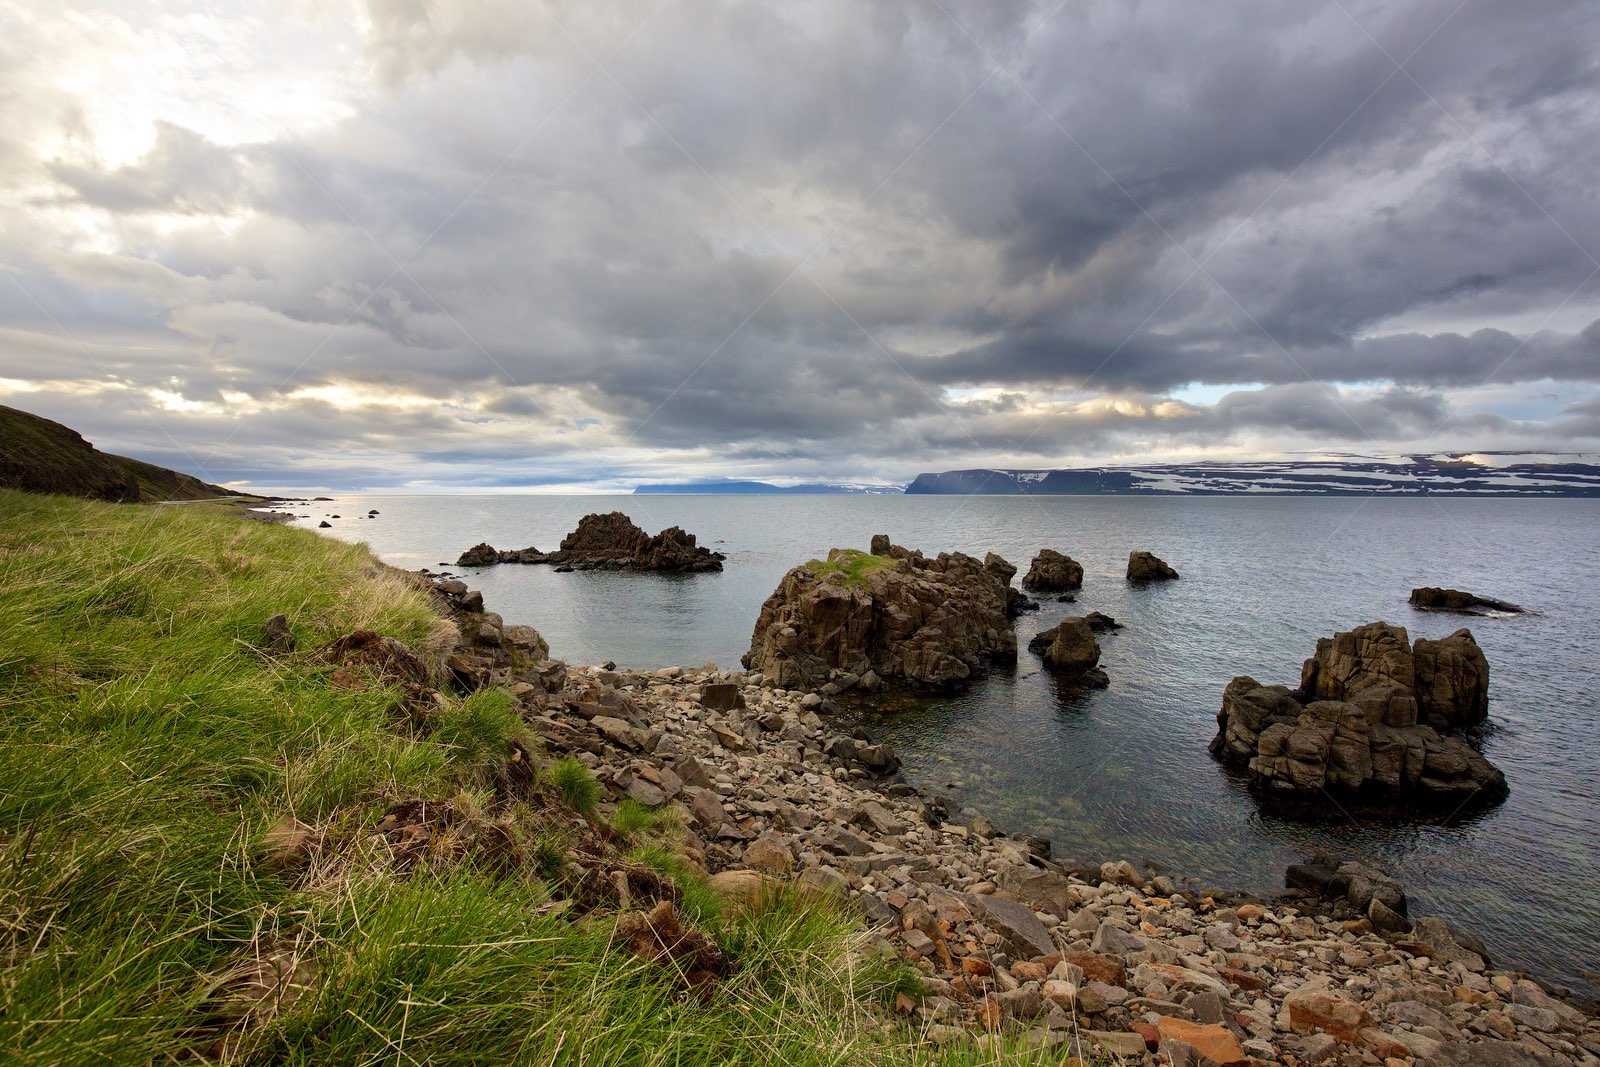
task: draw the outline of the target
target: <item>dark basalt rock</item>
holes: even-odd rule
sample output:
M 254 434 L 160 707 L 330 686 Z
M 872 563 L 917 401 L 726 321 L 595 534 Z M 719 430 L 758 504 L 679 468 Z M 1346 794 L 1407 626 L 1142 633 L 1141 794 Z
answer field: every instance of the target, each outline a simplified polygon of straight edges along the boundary
M 533 547 L 514 550 L 498 550 L 486 543 L 481 543 L 463 553 L 457 562 L 457 566 L 484 566 L 503 563 L 555 565 L 559 573 L 574 570 L 628 570 L 695 573 L 721 570 L 725 555 L 697 545 L 695 536 L 674 525 L 652 536 L 637 526 L 622 512 L 586 515 L 574 531 L 562 540 L 559 551 L 544 553 Z
M 1493 598 L 1485 597 L 1461 590 L 1435 587 L 1420 587 L 1412 590 L 1409 601 L 1412 606 L 1420 610 L 1482 615 L 1491 610 L 1508 613 L 1520 613 L 1524 610 L 1517 605 Z

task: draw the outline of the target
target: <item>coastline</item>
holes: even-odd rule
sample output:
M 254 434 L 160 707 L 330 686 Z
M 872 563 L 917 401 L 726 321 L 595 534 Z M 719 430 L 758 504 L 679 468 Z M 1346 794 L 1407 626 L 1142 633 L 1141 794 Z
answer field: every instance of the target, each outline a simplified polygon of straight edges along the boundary
M 1094 869 L 1053 863 L 1041 842 L 1008 838 L 975 812 L 954 821 L 941 801 L 882 771 L 892 765 L 827 696 L 764 686 L 761 676 L 709 666 L 638 672 L 568 666 L 559 693 L 531 696 L 529 720 L 553 750 L 583 758 L 614 798 L 680 808 L 696 835 L 690 858 L 739 892 L 758 893 L 772 881 L 844 897 L 898 954 L 924 972 L 925 1001 L 901 1006 L 934 1041 L 1022 1026 L 1036 1045 L 1090 1047 L 1126 1057 L 1156 1056 L 1180 1034 L 1247 1057 L 1233 1062 L 1331 1063 L 1336 1055 L 1379 1057 L 1348 1062 L 1445 1063 L 1458 1045 L 1476 1053 L 1481 1042 L 1575 1064 L 1600 1064 L 1600 1029 L 1592 1005 L 1570 1006 L 1536 978 L 1495 969 L 1462 945 L 1473 938 L 1385 939 L 1347 909 L 1293 893 L 1264 899 L 1241 893 L 1202 895 L 1164 876 L 1148 877 L 1120 858 Z

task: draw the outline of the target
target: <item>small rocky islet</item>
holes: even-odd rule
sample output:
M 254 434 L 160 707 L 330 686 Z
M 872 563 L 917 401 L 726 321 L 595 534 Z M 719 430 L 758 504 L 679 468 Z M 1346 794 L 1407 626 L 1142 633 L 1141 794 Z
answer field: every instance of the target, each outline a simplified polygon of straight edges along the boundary
M 1527 976 L 1497 969 L 1481 943 L 1446 921 L 1412 914 L 1403 890 L 1374 869 L 1321 857 L 1288 869 L 1285 893 L 1272 900 L 1191 887 L 1119 859 L 1095 865 L 1052 858 L 1049 842 L 1007 836 L 947 799 L 927 796 L 896 777 L 893 752 L 846 725 L 835 699 L 808 685 L 787 687 L 759 671 L 669 668 L 645 672 L 571 666 L 551 659 L 536 631 L 508 626 L 459 580 L 444 578 L 431 586 L 463 636 L 447 662 L 458 687 L 506 686 L 550 753 L 572 756 L 590 767 L 610 797 L 680 811 L 684 855 L 734 907 L 784 885 L 849 903 L 864 919 L 874 938 L 921 972 L 921 995 L 899 997 L 891 1008 L 929 1041 L 986 1044 L 1000 1031 L 1024 1032 L 1035 1046 L 1059 1049 L 1063 1061 L 1156 1065 L 1453 1067 L 1466 1064 L 1600 1067 L 1600 1021 Z M 650 931 L 679 921 L 649 881 L 599 867 L 578 882 L 610 888 L 626 911 L 618 929 Z M 427 839 L 402 804 L 384 833 Z M 406 663 L 390 648 L 347 642 L 354 651 Z M 1328 655 L 1316 667 L 1337 678 L 1345 657 Z
M 500 564 L 549 564 L 560 570 L 620 570 L 689 573 L 721 571 L 725 556 L 697 544 L 695 536 L 674 525 L 651 537 L 622 512 L 584 515 L 576 529 L 562 540 L 558 551 L 542 552 L 534 547 L 500 551 L 484 541 L 463 552 L 455 564 L 461 567 L 479 567 Z
M 1453 805 L 1496 802 L 1507 794 L 1505 776 L 1468 743 L 1446 732 L 1481 723 L 1487 716 L 1488 664 L 1469 630 L 1462 629 L 1441 640 L 1410 643 L 1405 629 L 1378 621 L 1318 641 L 1316 654 L 1304 662 L 1299 689 L 1263 684 L 1248 676 L 1237 677 L 1226 687 L 1211 750 L 1222 761 L 1247 769 L 1253 784 L 1275 794 L 1316 798 L 1328 792 L 1443 801 Z

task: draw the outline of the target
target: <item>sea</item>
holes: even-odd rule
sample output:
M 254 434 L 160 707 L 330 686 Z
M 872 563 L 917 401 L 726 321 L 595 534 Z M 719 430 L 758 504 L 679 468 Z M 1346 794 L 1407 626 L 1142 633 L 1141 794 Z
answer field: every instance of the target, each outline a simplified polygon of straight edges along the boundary
M 1052 601 L 1016 622 L 1020 661 L 947 698 L 900 702 L 867 717 L 873 735 L 894 745 L 908 782 L 986 816 L 1004 831 L 1049 837 L 1057 857 L 1123 859 L 1187 885 L 1271 894 L 1282 889 L 1284 867 L 1320 851 L 1374 863 L 1406 886 L 1413 911 L 1460 923 L 1486 941 L 1497 966 L 1518 967 L 1590 999 L 1600 995 L 1600 500 L 1387 497 L 612 496 L 345 496 L 293 505 L 297 525 L 333 524 L 322 534 L 365 543 L 392 565 L 459 573 L 508 621 L 537 626 L 556 656 L 578 665 L 612 661 L 625 668 L 714 665 L 738 670 L 761 605 L 786 571 L 837 546 L 866 548 L 874 532 L 921 551 L 998 552 L 1024 571 L 1039 548 L 1055 548 L 1082 562 L 1086 578 L 1074 604 Z M 1412 811 L 1289 810 L 1265 803 L 1207 753 L 1225 685 L 1238 674 L 1293 687 L 1318 638 L 1377 619 L 1404 626 L 1414 639 L 1470 629 L 1491 663 L 1490 723 L 1473 737 L 1506 775 L 1511 793 L 1502 804 L 1449 817 Z M 677 524 L 726 557 L 724 572 L 691 576 L 557 571 L 547 566 L 454 567 L 453 561 L 471 545 L 552 550 L 586 513 L 621 510 L 650 532 Z M 1111 614 L 1125 628 L 1100 640 L 1110 687 L 1087 692 L 1058 685 L 1025 641 L 1068 614 Z M 1525 614 L 1476 617 L 1418 612 L 1406 600 L 1422 584 L 1460 588 L 1523 605 Z M 1129 551 L 1149 549 L 1179 569 L 1181 580 L 1134 587 L 1123 578 Z

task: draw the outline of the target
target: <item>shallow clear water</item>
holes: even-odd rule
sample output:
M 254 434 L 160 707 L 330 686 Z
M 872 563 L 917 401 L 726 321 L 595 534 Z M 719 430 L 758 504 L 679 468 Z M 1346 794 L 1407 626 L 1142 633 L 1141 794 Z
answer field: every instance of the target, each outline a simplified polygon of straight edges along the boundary
M 1061 856 L 1134 859 L 1201 883 L 1264 892 L 1280 889 L 1283 866 L 1318 848 L 1374 857 L 1398 876 L 1416 901 L 1412 910 L 1462 921 L 1486 941 L 1501 963 L 1520 966 L 1594 995 L 1600 991 L 1582 972 L 1600 971 L 1600 683 L 1592 664 L 1600 643 L 1600 505 L 1593 501 L 1284 498 L 722 497 L 349 497 L 296 508 L 307 526 L 335 512 L 333 536 L 364 540 L 395 566 L 440 568 L 476 542 L 552 550 L 588 511 L 622 510 L 651 532 L 677 523 L 729 557 L 721 574 L 675 577 L 508 566 L 471 571 L 466 577 L 507 620 L 537 625 L 557 655 L 577 664 L 613 660 L 626 667 L 739 663 L 759 608 L 786 570 L 837 545 L 865 547 L 875 531 L 921 550 L 997 551 L 1022 569 L 1041 546 L 1063 550 L 1085 565 L 1086 581 L 1075 605 L 1052 604 L 1017 623 L 1020 642 L 1065 614 L 1099 609 L 1127 625 L 1101 642 L 1110 688 L 1088 693 L 1063 692 L 1024 648 L 1015 671 L 998 672 L 959 696 L 878 718 L 876 730 L 897 747 L 913 783 L 954 796 L 1009 830 L 1048 835 Z M 1470 627 L 1491 663 L 1491 724 L 1482 746 L 1508 777 L 1511 796 L 1503 805 L 1449 827 L 1400 818 L 1305 820 L 1267 811 L 1206 753 L 1224 687 L 1235 674 L 1293 686 L 1318 637 L 1378 618 L 1406 626 L 1414 638 Z M 1449 585 L 1517 602 L 1534 610 L 1523 616 L 1475 618 L 1414 612 L 1405 601 L 1417 585 Z M 1135 589 L 1121 577 L 1132 548 L 1152 549 L 1182 572 L 1181 581 Z

